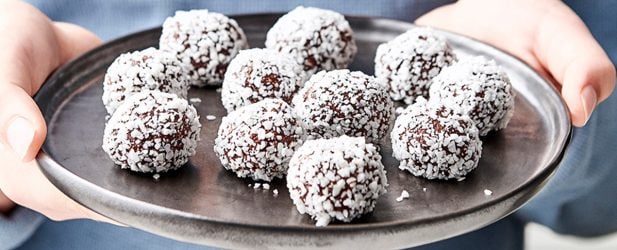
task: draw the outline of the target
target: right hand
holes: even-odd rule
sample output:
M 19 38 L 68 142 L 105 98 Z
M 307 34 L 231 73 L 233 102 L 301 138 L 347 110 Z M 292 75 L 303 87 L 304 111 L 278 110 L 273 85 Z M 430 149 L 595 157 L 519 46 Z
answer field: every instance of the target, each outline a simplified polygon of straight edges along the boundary
M 570 112 L 573 125 L 581 128 L 586 124 L 596 106 L 611 95 L 615 86 L 616 75 L 614 66 L 606 53 L 594 38 L 581 19 L 565 4 L 559 0 L 460 0 L 455 3 L 439 7 L 417 19 L 416 23 L 440 28 L 469 36 L 496 46 L 520 58 L 548 79 L 554 79 Z
M 92 33 L 78 26 L 65 23 L 53 22 L 31 5 L 18 1 L 0 1 L 0 74 L 0 209 L 5 213 L 15 205 L 3 197 L 5 196 L 13 202 L 36 211 L 54 220 L 63 220 L 85 218 L 114 223 L 114 222 L 83 207 L 60 192 L 41 172 L 35 158 L 46 137 L 46 124 L 38 107 L 32 98 L 52 71 L 67 61 L 100 44 L 101 40 Z

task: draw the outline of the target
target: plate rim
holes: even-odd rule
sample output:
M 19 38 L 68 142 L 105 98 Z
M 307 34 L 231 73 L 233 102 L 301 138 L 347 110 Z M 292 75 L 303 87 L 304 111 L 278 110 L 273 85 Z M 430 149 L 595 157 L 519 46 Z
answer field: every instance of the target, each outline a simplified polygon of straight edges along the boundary
M 45 148 L 46 140 L 36 158 L 40 169 L 53 184 L 66 195 L 78 203 L 106 217 L 113 219 L 112 216 L 104 215 L 91 206 L 80 201 L 83 197 L 73 197 L 58 187 L 60 182 L 53 176 L 58 173 L 81 183 L 81 189 L 85 188 L 98 194 L 106 194 L 109 199 L 123 200 L 123 206 L 128 207 L 130 211 L 142 211 L 144 207 L 149 211 L 154 212 L 159 217 L 173 215 L 188 219 L 196 219 L 203 223 L 264 230 L 280 230 L 292 233 L 297 232 L 350 232 L 360 230 L 372 230 L 404 226 L 412 227 L 423 224 L 436 222 L 470 214 L 489 208 L 508 200 L 533 186 L 539 180 L 544 183 L 532 193 L 532 198 L 542 188 L 555 172 L 567 149 L 572 137 L 571 117 L 564 100 L 554 85 L 518 57 L 484 42 L 458 33 L 432 28 L 442 33 L 475 43 L 484 49 L 492 50 L 499 54 L 503 54 L 509 57 L 520 66 L 532 72 L 534 78 L 550 88 L 552 94 L 558 97 L 561 109 L 567 119 L 556 123 L 565 122 L 566 130 L 565 139 L 558 145 L 558 153 L 552 155 L 544 169 L 517 188 L 500 197 L 475 206 L 452 213 L 416 220 L 405 220 L 385 222 L 373 222 L 358 224 L 333 224 L 326 227 L 317 227 L 313 225 L 267 225 L 220 220 L 206 216 L 194 214 L 146 202 L 116 193 L 99 186 L 80 177 L 69 170 L 53 159 Z M 80 64 L 81 61 L 109 48 L 136 37 L 161 30 L 161 25 L 125 35 L 104 43 L 72 60 L 58 68 L 45 82 L 34 98 L 38 104 L 41 100 L 41 95 L 49 91 L 52 82 L 58 82 L 63 76 L 63 72 Z M 409 22 L 379 17 L 345 15 L 346 20 L 368 20 L 403 27 L 407 29 L 419 26 Z M 230 18 L 266 18 L 278 17 L 285 13 L 261 13 L 263 14 L 229 15 Z M 516 212 L 524 203 L 514 209 L 510 213 Z M 53 122 L 53 116 L 49 122 Z M 530 197 L 525 203 L 532 199 Z

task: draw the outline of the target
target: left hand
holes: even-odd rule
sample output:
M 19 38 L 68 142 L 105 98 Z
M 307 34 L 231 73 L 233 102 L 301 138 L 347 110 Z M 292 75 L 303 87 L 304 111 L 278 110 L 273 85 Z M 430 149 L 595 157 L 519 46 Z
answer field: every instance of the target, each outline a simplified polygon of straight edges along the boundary
M 39 108 L 31 97 L 37 92 L 51 72 L 62 64 L 100 44 L 101 40 L 92 33 L 76 25 L 52 21 L 36 8 L 25 2 L 13 0 L 0 0 L 0 49 L 0 101 L 0 188 L 2 192 L 0 199 L 0 212 L 6 214 L 17 204 L 38 212 L 54 220 L 64 220 L 86 218 L 113 223 L 113 221 L 83 207 L 62 193 L 43 175 L 35 159 L 40 147 L 44 142 L 47 130 L 45 122 Z
M 582 21 L 572 10 L 559 0 L 461 0 L 455 3 L 438 8 L 416 19 L 417 24 L 435 27 L 466 35 L 488 43 L 506 51 L 518 57 L 549 79 L 554 79 L 570 111 L 573 125 L 580 127 L 585 125 L 597 104 L 609 97 L 615 86 L 615 67 Z

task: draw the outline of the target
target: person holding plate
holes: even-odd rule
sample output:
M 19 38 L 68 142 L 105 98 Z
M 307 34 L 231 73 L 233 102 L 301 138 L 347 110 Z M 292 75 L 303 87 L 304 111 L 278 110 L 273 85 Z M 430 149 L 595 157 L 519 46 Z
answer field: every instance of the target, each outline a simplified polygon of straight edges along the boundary
M 617 189 L 617 167 L 617 141 L 613 138 L 617 125 L 617 97 L 612 93 L 615 85 L 615 63 L 617 59 L 617 28 L 617 1 L 502 0 L 420 1 L 393 0 L 378 2 L 368 0 L 352 1 L 232 1 L 216 0 L 200 2 L 188 1 L 161 2 L 141 1 L 74 1 L 66 0 L 25 2 L 9 0 L 0 2 L 0 116 L 0 249 L 104 249 L 127 248 L 162 249 L 196 249 L 200 246 L 178 242 L 133 229 L 111 224 L 118 224 L 79 205 L 67 197 L 49 182 L 38 168 L 35 158 L 46 136 L 46 126 L 40 111 L 32 97 L 51 73 L 66 62 L 101 44 L 99 36 L 106 40 L 134 31 L 158 25 L 176 10 L 206 8 L 229 15 L 238 14 L 288 11 L 299 4 L 331 9 L 345 14 L 379 16 L 410 21 L 467 35 L 500 48 L 518 57 L 556 84 L 570 111 L 574 128 L 571 144 L 556 174 L 543 191 L 515 214 L 482 229 L 450 239 L 422 246 L 417 249 L 523 249 L 523 226 L 528 222 L 541 223 L 560 233 L 588 236 L 603 235 L 617 230 L 617 203 L 611 191 Z

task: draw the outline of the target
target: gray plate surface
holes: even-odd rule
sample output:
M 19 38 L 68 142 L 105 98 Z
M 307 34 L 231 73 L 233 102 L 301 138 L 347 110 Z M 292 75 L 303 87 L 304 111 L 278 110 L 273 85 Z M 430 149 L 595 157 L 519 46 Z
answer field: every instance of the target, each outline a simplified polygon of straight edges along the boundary
M 106 113 L 101 100 L 103 77 L 107 67 L 119 54 L 157 45 L 160 29 L 152 29 L 115 40 L 88 53 L 59 69 L 47 82 L 36 97 L 48 124 L 48 137 L 38 158 L 42 170 L 57 187 L 84 206 L 125 224 L 147 231 L 183 241 L 228 248 L 314 248 L 398 248 L 418 245 L 454 236 L 482 227 L 515 211 L 540 190 L 554 171 L 568 143 L 571 127 L 568 113 L 558 93 L 534 71 L 513 57 L 482 43 L 454 34 L 444 32 L 458 54 L 484 55 L 493 58 L 507 70 L 517 93 L 515 114 L 507 128 L 484 138 L 484 151 L 478 168 L 463 181 L 427 181 L 397 169 L 398 162 L 391 157 L 391 148 L 386 139 L 382 149 L 383 161 L 388 172 L 389 193 L 380 198 L 374 212 L 350 224 L 332 224 L 325 228 L 317 228 L 309 218 L 298 213 L 289 198 L 284 181 L 275 181 L 270 189 L 278 189 L 280 195 L 274 196 L 272 191 L 256 190 L 248 186 L 252 181 L 236 178 L 234 174 L 223 170 L 212 149 L 217 129 L 225 112 L 220 102 L 220 95 L 213 89 L 192 89 L 189 96 L 201 98 L 202 102 L 196 106 L 202 118 L 202 139 L 198 147 L 198 153 L 187 166 L 176 172 L 164 175 L 157 181 L 150 176 L 132 173 L 115 167 L 101 148 Z M 349 17 L 360 50 L 350 68 L 372 74 L 374 53 L 378 45 L 413 27 L 408 23 L 372 18 Z M 246 33 L 252 47 L 263 47 L 266 32 L 279 15 L 235 16 Z M 406 189 L 412 197 L 400 203 L 394 200 Z M 216 121 L 206 121 L 206 115 L 216 115 Z M 489 196 L 484 194 L 485 188 L 494 192 Z

